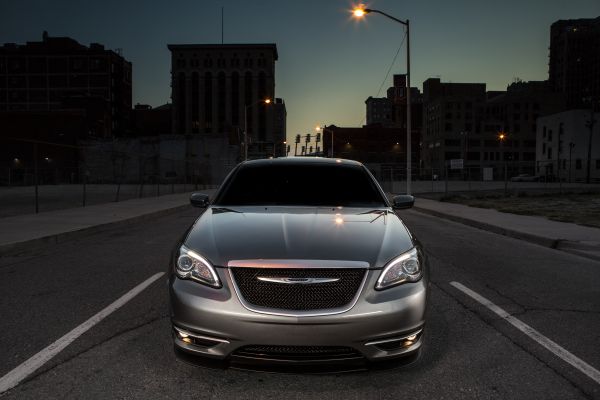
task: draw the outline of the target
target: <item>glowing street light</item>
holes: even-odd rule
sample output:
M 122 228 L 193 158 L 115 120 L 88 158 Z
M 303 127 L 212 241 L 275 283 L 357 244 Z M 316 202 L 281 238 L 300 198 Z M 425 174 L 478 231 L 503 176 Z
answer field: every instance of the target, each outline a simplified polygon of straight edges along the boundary
M 368 11 L 365 11 L 365 10 L 363 5 L 360 5 L 353 10 L 353 14 L 354 16 L 359 18 L 364 16 L 364 15 L 368 13 Z
M 406 28 L 406 53 L 407 65 L 406 82 L 407 120 L 407 134 L 406 149 L 407 157 L 406 155 L 407 163 L 407 180 L 406 193 L 410 195 L 411 193 L 412 166 L 411 141 L 411 134 L 412 130 L 411 125 L 411 105 L 410 94 L 411 90 L 410 81 L 410 29 L 409 20 L 401 20 L 381 11 L 367 8 L 362 4 L 352 10 L 354 17 L 361 18 L 370 13 L 375 13 L 380 14 L 388 18 L 405 26 Z

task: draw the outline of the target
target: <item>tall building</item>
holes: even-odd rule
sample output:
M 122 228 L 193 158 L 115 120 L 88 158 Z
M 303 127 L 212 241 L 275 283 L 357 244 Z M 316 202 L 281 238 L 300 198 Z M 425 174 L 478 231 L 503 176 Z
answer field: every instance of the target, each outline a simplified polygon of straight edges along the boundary
M 87 115 L 89 122 L 85 132 L 80 133 L 81 136 L 105 137 L 127 134 L 132 102 L 132 65 L 117 52 L 105 49 L 103 45 L 96 43 L 85 46 L 68 37 L 51 37 L 45 31 L 41 42 L 28 42 L 23 45 L 7 43 L 0 47 L 0 112 L 11 112 L 19 114 L 19 118 L 27 112 L 38 112 L 65 110 L 83 110 Z
M 411 157 L 413 173 L 416 174 L 415 168 L 422 166 L 420 161 L 421 159 L 421 149 L 420 144 L 422 140 L 423 112 L 423 96 L 417 87 L 410 87 L 411 116 Z M 406 74 L 395 74 L 393 77 L 393 86 L 387 89 L 387 96 L 390 100 L 392 104 L 392 112 L 393 126 L 401 129 L 406 137 L 407 125 L 407 101 L 406 78 Z
M 508 173 L 512 176 L 521 173 L 535 174 L 537 120 L 541 117 L 561 111 L 564 107 L 564 99 L 562 95 L 555 93 L 551 90 L 547 81 L 531 81 L 527 82 L 515 81 L 507 87 L 506 92 L 494 92 L 494 96 L 488 92 L 483 129 L 483 140 L 479 140 L 479 146 L 472 146 L 477 144 L 477 138 L 472 135 L 469 136 L 472 151 L 479 149 L 480 165 L 495 167 L 501 167 L 498 162 L 507 164 Z M 504 133 L 506 137 L 501 147 L 497 137 L 499 132 Z M 472 161 L 476 161 L 477 151 L 469 153 Z
M 480 177 L 482 168 L 493 168 L 495 178 L 501 178 L 505 164 L 510 176 L 520 173 L 534 173 L 535 167 L 536 129 L 536 121 L 539 117 L 560 111 L 564 106 L 563 97 L 551 91 L 548 82 L 525 82 L 517 81 L 508 86 L 506 91 L 486 91 L 486 85 L 478 83 L 443 83 L 438 79 L 428 79 L 424 84 L 424 100 L 425 116 L 422 152 L 425 170 L 436 170 L 442 176 L 451 159 L 462 159 L 465 167 L 472 178 Z M 503 140 L 499 139 L 502 132 Z
M 228 145 L 239 145 L 243 140 L 243 131 L 247 128 L 249 146 L 248 153 L 249 158 L 260 158 L 275 154 L 277 148 L 285 139 L 285 132 L 280 128 L 275 130 L 276 114 L 281 118 L 281 110 L 277 114 L 274 109 L 281 109 L 283 103 L 274 104 L 275 90 L 275 66 L 278 56 L 275 44 L 172 44 L 167 46 L 171 52 L 172 66 L 171 70 L 173 115 L 173 134 L 197 135 L 216 138 L 228 138 Z M 230 149 L 241 154 L 240 145 L 237 150 Z M 265 104 L 264 99 L 270 99 L 270 104 Z
M 274 151 L 273 156 L 279 157 L 286 156 L 287 152 L 287 140 L 286 142 L 287 128 L 286 124 L 287 118 L 287 112 L 286 108 L 285 103 L 282 98 L 276 98 L 275 102 L 272 106 L 274 110 L 274 124 L 273 129 L 275 138 L 282 138 L 281 142 L 276 142 L 274 146 Z
M 486 98 L 486 85 L 482 83 L 442 83 L 439 78 L 429 78 L 423 84 L 423 130 L 421 146 L 423 166 L 425 175 L 435 169 L 434 175 L 442 175 L 448 160 L 463 158 L 476 158 L 465 154 L 469 141 L 481 136 L 483 132 L 483 122 Z M 473 134 L 465 134 L 466 131 Z M 476 159 L 479 161 L 479 154 Z
M 567 107 L 571 108 L 582 107 L 589 107 L 590 101 L 594 103 L 596 110 L 600 105 L 600 17 L 592 19 L 559 20 L 551 25 L 549 69 L 549 80 L 554 90 L 566 96 Z
M 537 129 L 536 174 L 551 179 L 558 179 L 569 182 L 600 182 L 600 122 L 600 113 L 595 112 L 593 117 L 594 123 L 590 124 L 592 114 L 590 110 L 575 109 L 549 115 L 538 119 Z
M 378 124 L 385 127 L 393 126 L 393 111 L 392 104 L 391 100 L 386 97 L 380 98 L 375 98 L 370 96 L 365 100 L 366 108 L 366 124 L 371 125 Z

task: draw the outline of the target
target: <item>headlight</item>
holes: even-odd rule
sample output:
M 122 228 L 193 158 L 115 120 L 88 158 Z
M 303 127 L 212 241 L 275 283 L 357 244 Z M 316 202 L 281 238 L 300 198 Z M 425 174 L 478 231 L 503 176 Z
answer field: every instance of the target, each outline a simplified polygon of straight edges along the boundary
M 176 275 L 182 279 L 190 279 L 215 288 L 220 288 L 222 285 L 214 268 L 208 260 L 184 246 L 181 246 L 175 268 Z
M 422 275 L 422 269 L 418 257 L 418 253 L 416 248 L 414 248 L 392 260 L 383 270 L 377 282 L 375 289 L 380 290 L 384 289 L 406 282 L 414 282 L 420 279 Z

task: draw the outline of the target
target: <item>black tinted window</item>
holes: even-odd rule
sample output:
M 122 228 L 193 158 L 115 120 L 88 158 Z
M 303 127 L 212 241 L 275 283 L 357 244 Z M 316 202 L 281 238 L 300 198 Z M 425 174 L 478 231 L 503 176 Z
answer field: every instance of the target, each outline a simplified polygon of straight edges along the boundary
M 299 165 L 272 165 L 246 165 L 239 170 L 225 187 L 223 192 L 216 200 L 216 204 L 221 205 L 297 205 L 320 206 L 371 206 L 378 207 L 386 205 L 373 180 L 362 167 L 342 165 L 311 165 L 307 164 Z

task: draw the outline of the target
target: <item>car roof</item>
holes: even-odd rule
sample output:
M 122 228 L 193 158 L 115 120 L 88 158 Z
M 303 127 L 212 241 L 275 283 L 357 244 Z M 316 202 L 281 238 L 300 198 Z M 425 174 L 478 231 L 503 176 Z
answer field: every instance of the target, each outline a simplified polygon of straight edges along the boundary
M 279 158 L 251 160 L 242 162 L 241 166 L 255 166 L 278 165 L 330 165 L 337 164 L 357 166 L 362 166 L 363 164 L 354 160 L 335 158 L 311 157 L 283 157 Z

